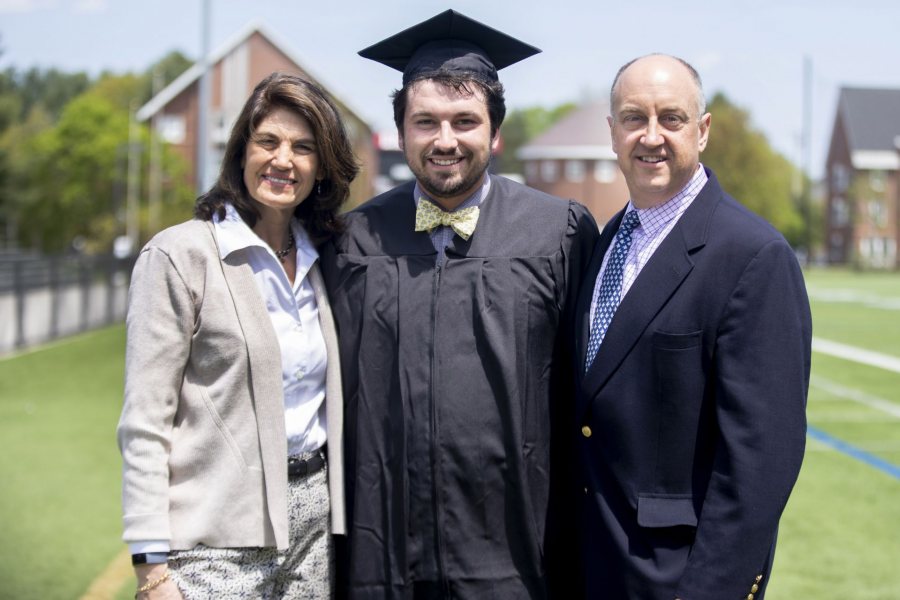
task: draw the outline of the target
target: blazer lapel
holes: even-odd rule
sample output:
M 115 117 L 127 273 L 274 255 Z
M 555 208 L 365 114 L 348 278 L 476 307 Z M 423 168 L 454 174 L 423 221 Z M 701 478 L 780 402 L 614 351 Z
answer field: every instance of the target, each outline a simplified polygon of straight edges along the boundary
M 628 355 L 647 327 L 669 300 L 693 268 L 692 254 L 698 251 L 705 244 L 709 220 L 718 202 L 721 191 L 713 175 L 708 172 L 709 180 L 643 268 L 619 306 L 590 369 L 586 372 L 582 385 L 583 391 L 590 396 L 594 395 L 606 382 Z
M 223 271 L 246 343 L 249 366 L 249 377 L 253 401 L 255 406 L 270 518 L 274 521 L 287 514 L 287 443 L 284 419 L 284 402 L 280 346 L 264 303 L 255 282 L 252 269 L 243 256 L 242 250 L 228 255 L 222 262 Z M 286 522 L 283 530 L 288 531 Z

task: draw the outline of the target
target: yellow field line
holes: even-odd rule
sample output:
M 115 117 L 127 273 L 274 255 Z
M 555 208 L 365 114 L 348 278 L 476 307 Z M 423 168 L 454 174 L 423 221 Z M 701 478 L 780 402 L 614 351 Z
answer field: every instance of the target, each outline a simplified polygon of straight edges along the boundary
M 116 556 L 103 572 L 98 575 L 85 593 L 81 596 L 80 600 L 112 600 L 126 582 L 134 577 L 134 572 L 132 568 L 130 554 L 127 548 L 123 548 L 121 552 Z

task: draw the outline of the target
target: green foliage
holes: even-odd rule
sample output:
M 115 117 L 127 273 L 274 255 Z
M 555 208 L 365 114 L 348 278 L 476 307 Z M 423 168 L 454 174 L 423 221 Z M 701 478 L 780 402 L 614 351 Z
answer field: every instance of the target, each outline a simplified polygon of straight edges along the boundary
M 146 193 L 149 152 L 149 134 L 145 125 L 135 126 L 129 143 L 129 115 L 138 108 L 138 99 L 147 88 L 150 75 L 114 75 L 105 73 L 86 91 L 68 101 L 57 117 L 43 102 L 33 102 L 23 124 L 13 123 L 0 132 L 0 220 L 15 232 L 20 246 L 58 253 L 76 246 L 89 252 L 108 252 L 115 238 L 124 233 L 124 214 L 126 199 L 129 151 L 137 153 L 141 161 L 141 241 L 145 241 L 152 232 L 147 231 Z M 165 225 L 189 218 L 193 203 L 193 191 L 184 180 L 185 162 L 170 149 L 163 147 L 161 166 L 163 175 L 161 221 Z M 14 92 L 7 95 L 0 93 L 0 125 L 3 121 L 5 99 L 10 98 L 8 111 L 14 111 L 21 97 Z
M 38 135 L 52 127 L 50 116 L 39 106 L 31 110 L 25 122 L 13 124 L 0 133 L 0 219 L 9 224 L 16 230 L 19 222 L 31 221 L 26 207 L 37 204 L 40 192 L 31 185 L 30 171 L 35 165 L 35 141 Z
M 30 153 L 34 164 L 27 174 L 27 184 L 34 193 L 23 208 L 25 217 L 19 224 L 21 239 L 29 246 L 55 252 L 66 250 L 77 236 L 93 237 L 97 233 L 92 227 L 95 216 L 114 211 L 114 191 L 125 180 L 128 136 L 128 113 L 117 109 L 111 102 L 96 94 L 87 93 L 68 103 L 55 127 L 40 133 L 32 139 Z
M 501 127 L 501 131 L 503 142 L 503 152 L 497 158 L 497 170 L 504 173 L 523 173 L 522 161 L 515 157 L 516 151 L 530 140 L 544 131 L 578 106 L 573 103 L 565 103 L 549 110 L 542 107 L 534 107 L 510 111 L 506 117 Z
M 137 96 L 141 105 L 148 101 L 165 86 L 173 81 L 194 63 L 179 51 L 172 51 L 151 66 L 144 74 L 141 79 L 141 86 Z
M 136 111 L 144 103 L 140 101 L 139 96 L 145 84 L 146 76 L 132 74 L 116 75 L 108 73 L 103 73 L 90 89 L 92 95 L 110 103 L 118 110 L 127 113 Z
M 86 91 L 90 87 L 91 83 L 87 74 L 82 72 L 71 74 L 65 73 L 55 69 L 42 70 L 38 68 L 32 68 L 25 72 L 17 73 L 10 68 L 7 72 L 8 77 L 12 80 L 14 89 L 21 100 L 21 104 L 19 117 L 23 119 L 36 107 L 40 107 L 55 119 L 60 115 L 65 106 L 70 100 Z
M 733 104 L 722 93 L 717 93 L 708 105 L 708 110 L 712 115 L 711 130 L 707 147 L 701 159 L 704 164 L 714 170 L 724 189 L 754 212 L 766 219 L 784 234 L 788 241 L 795 245 L 803 240 L 805 228 L 802 216 L 792 194 L 795 180 L 799 175 L 789 161 L 772 149 L 765 137 L 751 125 L 749 113 Z
M 22 100 L 14 91 L 2 91 L 0 94 L 0 132 L 4 131 L 19 120 L 22 110 Z

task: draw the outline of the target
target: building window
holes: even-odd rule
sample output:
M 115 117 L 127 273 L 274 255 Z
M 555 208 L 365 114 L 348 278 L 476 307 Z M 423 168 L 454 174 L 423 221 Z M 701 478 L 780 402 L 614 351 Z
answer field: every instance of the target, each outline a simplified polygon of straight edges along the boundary
M 541 179 L 545 182 L 551 183 L 556 181 L 558 177 L 558 165 L 556 161 L 550 160 L 545 160 L 541 162 Z
M 849 209 L 847 201 L 841 197 L 833 197 L 831 205 L 831 221 L 833 227 L 845 227 L 849 222 Z
M 830 235 L 829 242 L 829 246 L 830 250 L 829 255 L 830 262 L 841 262 L 844 258 L 844 236 L 839 232 L 834 232 Z
M 186 133 L 185 118 L 180 115 L 167 115 L 163 114 L 158 116 L 158 123 L 157 130 L 162 139 L 167 143 L 174 144 L 181 144 L 185 142 Z
M 845 165 L 839 164 L 834 164 L 832 167 L 832 188 L 834 193 L 843 193 L 849 188 L 849 170 Z
M 527 161 L 525 164 L 525 176 L 528 181 L 534 181 L 538 179 L 539 173 L 539 167 L 537 161 Z
M 871 190 L 875 192 L 883 192 L 885 189 L 886 173 L 881 170 L 873 170 L 869 172 L 869 185 Z
M 594 171 L 594 177 L 597 182 L 602 183 L 612 183 L 616 177 L 617 166 L 615 162 L 611 160 L 599 160 L 595 162 Z
M 565 179 L 570 182 L 580 182 L 584 181 L 585 175 L 585 165 L 583 161 L 577 160 L 568 160 L 565 164 Z
M 861 238 L 859 241 L 859 249 L 860 257 L 867 263 L 871 263 L 872 249 L 872 238 Z
M 896 242 L 891 239 L 883 237 L 870 237 L 866 238 L 862 238 L 859 243 L 860 258 L 869 266 L 877 268 L 888 268 L 893 266 L 896 258 Z
M 877 199 L 873 199 L 868 202 L 867 206 L 870 219 L 873 225 L 879 228 L 885 228 L 887 225 L 887 212 L 883 201 Z

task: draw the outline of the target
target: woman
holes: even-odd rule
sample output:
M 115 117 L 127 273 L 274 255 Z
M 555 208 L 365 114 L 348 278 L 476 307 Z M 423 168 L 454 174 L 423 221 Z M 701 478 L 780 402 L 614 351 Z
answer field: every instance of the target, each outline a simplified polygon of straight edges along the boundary
M 117 433 L 123 460 L 124 540 L 129 543 L 138 581 L 138 598 L 330 598 L 334 580 L 332 534 L 344 534 L 340 376 L 334 327 L 318 268 L 316 245 L 341 229 L 336 210 L 346 198 L 358 168 L 336 108 L 318 87 L 298 77 L 276 73 L 259 83 L 240 113 L 228 141 L 218 183 L 195 204 L 195 219 L 159 233 L 140 253 L 133 274 L 128 304 L 125 402 Z

